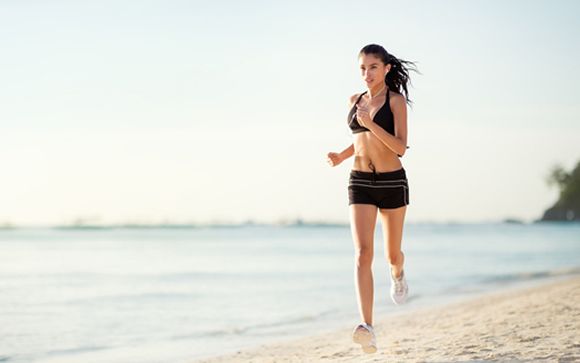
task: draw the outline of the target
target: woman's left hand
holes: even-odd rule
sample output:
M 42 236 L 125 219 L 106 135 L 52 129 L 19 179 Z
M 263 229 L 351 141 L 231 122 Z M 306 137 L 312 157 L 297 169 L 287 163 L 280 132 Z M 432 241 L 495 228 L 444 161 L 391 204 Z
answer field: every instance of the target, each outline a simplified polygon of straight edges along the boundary
M 365 106 L 359 106 L 358 104 L 356 105 L 357 109 L 356 114 L 358 123 L 362 126 L 368 128 L 370 128 L 374 122 L 371 118 L 367 107 Z

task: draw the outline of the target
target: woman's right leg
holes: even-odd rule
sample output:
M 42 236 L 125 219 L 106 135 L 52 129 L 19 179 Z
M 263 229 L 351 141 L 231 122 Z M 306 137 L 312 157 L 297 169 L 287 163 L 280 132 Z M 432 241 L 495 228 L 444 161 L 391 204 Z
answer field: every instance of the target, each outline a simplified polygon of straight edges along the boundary
M 370 204 L 350 204 L 350 221 L 351 229 L 355 250 L 355 277 L 359 309 L 361 320 L 372 326 L 373 296 L 374 291 L 372 270 L 374 238 L 378 207 Z

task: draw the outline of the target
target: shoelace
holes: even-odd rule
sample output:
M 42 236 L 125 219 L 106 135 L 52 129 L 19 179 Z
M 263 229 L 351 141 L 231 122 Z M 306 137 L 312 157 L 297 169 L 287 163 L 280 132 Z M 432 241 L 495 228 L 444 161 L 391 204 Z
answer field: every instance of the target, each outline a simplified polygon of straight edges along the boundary
M 397 294 L 402 294 L 404 291 L 404 286 L 402 282 L 397 281 L 395 284 L 395 289 Z
M 392 278 L 394 282 L 394 284 L 395 290 L 397 294 L 401 294 L 404 292 L 403 273 L 401 273 L 401 276 L 397 279 L 393 277 Z

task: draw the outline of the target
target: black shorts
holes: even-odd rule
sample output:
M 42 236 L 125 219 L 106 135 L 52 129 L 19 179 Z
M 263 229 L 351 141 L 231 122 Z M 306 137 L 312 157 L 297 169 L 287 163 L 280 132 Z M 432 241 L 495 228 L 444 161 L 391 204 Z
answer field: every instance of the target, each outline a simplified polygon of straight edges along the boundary
M 386 208 L 391 209 L 401 207 L 409 204 L 409 191 L 408 182 L 404 168 L 393 171 L 380 173 L 351 170 L 349 180 L 348 190 L 349 204 L 373 204 L 380 208 Z

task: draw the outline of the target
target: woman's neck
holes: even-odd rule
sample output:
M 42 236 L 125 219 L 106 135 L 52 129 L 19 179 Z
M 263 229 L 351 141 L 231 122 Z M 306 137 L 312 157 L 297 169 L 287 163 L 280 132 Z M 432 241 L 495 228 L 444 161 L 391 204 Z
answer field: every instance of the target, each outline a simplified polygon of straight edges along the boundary
M 376 97 L 382 93 L 387 87 L 385 83 L 381 83 L 383 84 L 379 84 L 370 89 L 368 89 L 368 94 L 370 99 L 372 99 Z

